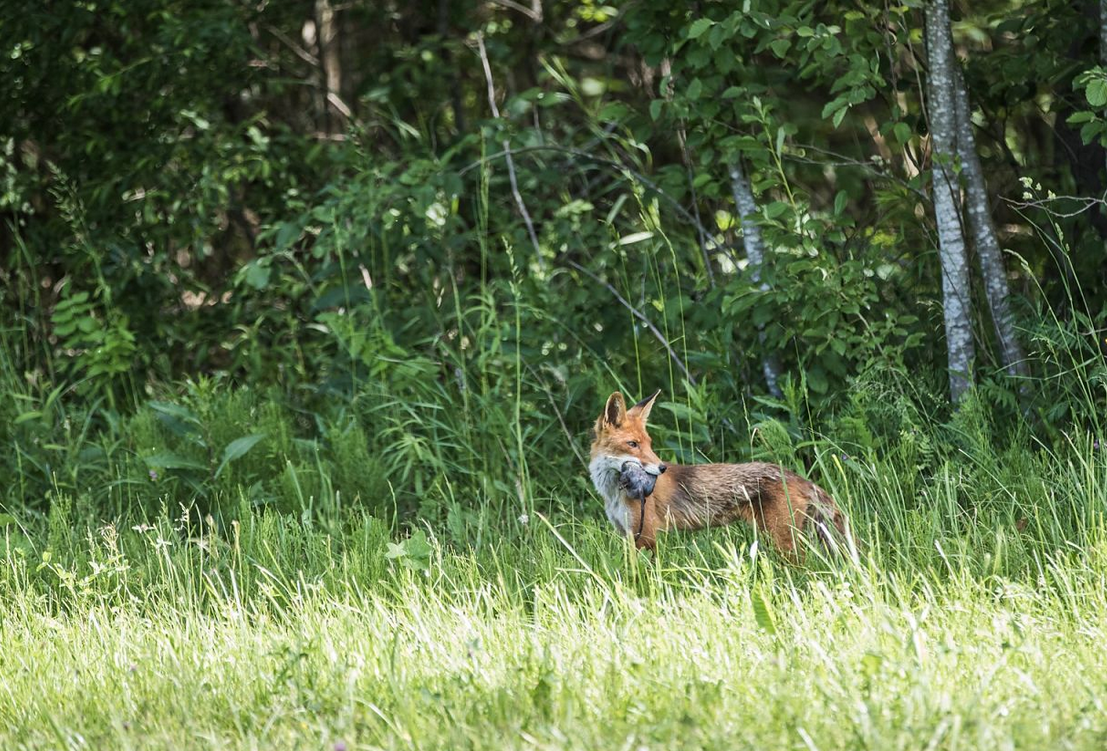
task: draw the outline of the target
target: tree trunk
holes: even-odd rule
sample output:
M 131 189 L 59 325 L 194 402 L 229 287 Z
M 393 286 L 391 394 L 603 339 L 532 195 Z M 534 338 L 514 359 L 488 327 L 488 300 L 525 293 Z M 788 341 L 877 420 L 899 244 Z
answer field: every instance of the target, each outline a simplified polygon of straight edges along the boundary
M 956 405 L 971 384 L 971 367 L 975 355 L 971 316 L 969 271 L 958 209 L 960 190 L 953 168 L 953 160 L 957 151 L 955 126 L 956 110 L 952 64 L 952 44 L 948 0 L 931 0 L 926 9 L 926 34 L 929 71 L 928 82 L 928 110 L 932 151 L 932 190 L 939 245 L 942 279 L 944 318 L 949 370 L 951 398 Z
M 1009 287 L 1001 250 L 988 203 L 988 195 L 982 167 L 976 147 L 968 95 L 962 72 L 953 59 L 952 50 L 950 56 L 955 94 L 955 108 L 957 151 L 960 157 L 961 173 L 964 178 L 968 223 L 982 274 L 987 301 L 1000 347 L 1003 366 L 1010 375 L 1026 376 L 1026 367 L 1023 350 L 1018 340 L 1010 312 Z
M 748 180 L 743 173 L 739 157 L 735 157 L 730 169 L 732 191 L 742 230 L 744 247 L 751 268 L 753 281 L 760 282 L 762 266 L 765 258 L 764 246 L 759 227 L 750 217 L 757 213 L 757 205 Z M 762 368 L 770 393 L 777 397 L 782 395 L 779 385 L 780 375 L 779 361 L 773 353 L 766 353 L 762 362 Z M 768 290 L 768 284 L 763 282 L 759 285 L 761 290 Z M 759 340 L 764 342 L 764 331 L 759 329 Z
M 318 31 L 319 57 L 322 68 L 324 91 L 326 99 L 324 129 L 330 135 L 341 132 L 339 125 L 339 119 L 335 114 L 344 115 L 338 105 L 341 100 L 342 78 L 341 57 L 334 9 L 329 0 L 316 0 L 315 11 Z

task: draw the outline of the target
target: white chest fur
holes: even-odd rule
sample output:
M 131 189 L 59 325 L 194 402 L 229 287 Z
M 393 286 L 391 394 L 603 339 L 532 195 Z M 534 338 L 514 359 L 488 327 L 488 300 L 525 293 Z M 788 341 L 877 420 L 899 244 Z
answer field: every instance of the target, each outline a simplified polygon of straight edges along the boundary
M 621 534 L 625 534 L 629 526 L 629 511 L 623 491 L 619 487 L 619 473 L 624 462 L 631 457 L 623 456 L 597 456 L 592 459 L 589 466 L 591 478 L 597 490 L 603 498 L 607 517 Z

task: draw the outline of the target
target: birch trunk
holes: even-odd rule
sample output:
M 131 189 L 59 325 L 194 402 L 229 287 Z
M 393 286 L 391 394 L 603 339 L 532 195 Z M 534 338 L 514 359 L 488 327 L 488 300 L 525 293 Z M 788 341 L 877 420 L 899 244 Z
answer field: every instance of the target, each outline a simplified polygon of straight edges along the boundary
M 730 176 L 733 195 L 742 230 L 744 247 L 752 272 L 753 281 L 758 284 L 761 280 L 761 271 L 765 256 L 763 239 L 758 225 L 750 218 L 757 213 L 757 205 L 748 180 L 742 170 L 740 159 L 736 157 L 730 168 Z M 762 361 L 762 370 L 770 393 L 777 397 L 782 395 L 779 385 L 780 375 L 779 361 L 773 353 L 766 353 Z M 761 281 L 759 289 L 768 290 L 768 284 Z M 759 340 L 764 342 L 764 333 L 759 326 Z
M 953 71 L 957 149 L 961 164 L 961 173 L 964 178 L 968 223 L 982 274 L 986 296 L 1000 349 L 1002 364 L 1009 374 L 1022 376 L 1026 374 L 1024 354 L 1017 337 L 1010 310 L 1009 287 L 1001 250 L 988 204 L 988 195 L 982 167 L 976 147 L 971 118 L 971 109 L 963 75 L 950 50 L 949 57 Z
M 340 51 L 334 9 L 329 0 L 316 0 L 315 9 L 318 31 L 319 57 L 322 69 L 323 84 L 326 98 L 324 130 L 330 135 L 340 132 L 339 122 L 334 113 L 340 111 L 336 103 L 341 101 L 342 72 Z
M 972 332 L 969 271 L 958 209 L 960 190 L 953 168 L 953 159 L 956 154 L 955 103 L 952 63 L 952 43 L 948 0 L 932 0 L 926 7 L 926 35 L 929 70 L 928 83 L 928 104 L 932 153 L 932 187 L 942 278 L 944 320 L 947 348 L 951 398 L 956 405 L 971 384 L 971 368 L 975 353 Z

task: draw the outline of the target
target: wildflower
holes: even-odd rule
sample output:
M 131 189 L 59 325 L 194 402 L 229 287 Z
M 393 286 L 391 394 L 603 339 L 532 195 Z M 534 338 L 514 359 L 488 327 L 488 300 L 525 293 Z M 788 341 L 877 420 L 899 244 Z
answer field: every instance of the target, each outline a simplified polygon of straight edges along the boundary
M 526 526 L 529 522 L 529 515 L 525 513 L 520 515 L 518 519 L 519 523 Z
M 151 481 L 157 481 L 158 477 L 157 473 L 154 469 L 150 469 L 148 473 Z
M 334 743 L 333 751 L 347 751 L 347 745 L 343 740 L 339 740 Z
M 1099 451 L 1100 447 L 1100 441 L 1096 438 L 1093 442 L 1093 450 Z

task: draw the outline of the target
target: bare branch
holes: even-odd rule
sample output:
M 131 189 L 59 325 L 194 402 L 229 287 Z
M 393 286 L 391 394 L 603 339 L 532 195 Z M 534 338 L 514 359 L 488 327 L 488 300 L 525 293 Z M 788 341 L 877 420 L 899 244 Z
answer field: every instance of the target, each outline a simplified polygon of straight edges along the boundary
M 1023 209 L 1036 208 L 1041 209 L 1056 218 L 1071 218 L 1100 206 L 1107 206 L 1107 191 L 1100 198 L 1066 195 L 1034 200 L 1019 201 L 1004 197 L 1000 199 L 1017 209 Z M 1073 211 L 1065 212 L 1056 211 L 1048 205 L 1060 201 L 1072 201 L 1081 207 Z
M 286 46 L 298 57 L 315 68 L 321 68 L 320 60 L 302 47 L 276 27 L 268 26 L 265 28 L 279 41 Z M 337 92 L 329 90 L 326 94 L 326 100 L 341 114 L 352 122 L 356 122 L 351 109 L 341 98 Z M 346 140 L 341 134 L 329 134 L 328 140 Z
M 604 165 L 626 174 L 668 202 L 676 212 L 697 230 L 702 236 L 713 237 L 715 233 L 711 232 L 699 221 L 678 201 L 645 176 L 620 162 L 604 157 L 597 156 L 589 152 L 577 149 L 552 145 L 537 145 L 513 149 L 511 153 L 518 155 L 533 152 L 553 152 L 588 160 L 598 164 Z M 484 157 L 463 167 L 458 173 L 462 175 L 486 162 L 507 157 L 508 152 L 502 151 Z M 720 245 L 719 248 L 725 250 L 725 246 Z
M 544 262 L 536 233 L 529 213 L 519 190 L 516 172 L 509 141 L 506 137 L 502 142 L 503 152 L 508 170 L 512 193 L 519 211 L 525 223 L 529 236 L 534 248 L 535 256 L 540 267 L 544 268 Z M 493 79 L 489 61 L 483 39 L 483 34 L 478 32 L 477 39 L 478 49 L 486 79 L 488 100 L 493 115 L 497 120 L 501 119 L 497 104 Z
M 505 8 L 513 10 L 524 15 L 536 23 L 541 23 L 543 19 L 543 12 L 540 0 L 533 0 L 531 9 L 513 0 L 490 0 L 495 4 Z
M 672 361 L 676 364 L 690 384 L 696 385 L 696 380 L 679 357 L 667 339 L 657 328 L 650 319 L 623 297 L 614 286 L 602 279 L 586 268 L 571 260 L 566 260 L 567 264 L 589 277 L 606 288 L 632 315 L 640 320 L 667 351 Z
M 266 26 L 266 30 L 270 32 L 274 37 L 284 44 L 305 62 L 317 68 L 321 64 L 316 57 L 299 45 L 278 28 L 273 26 Z

